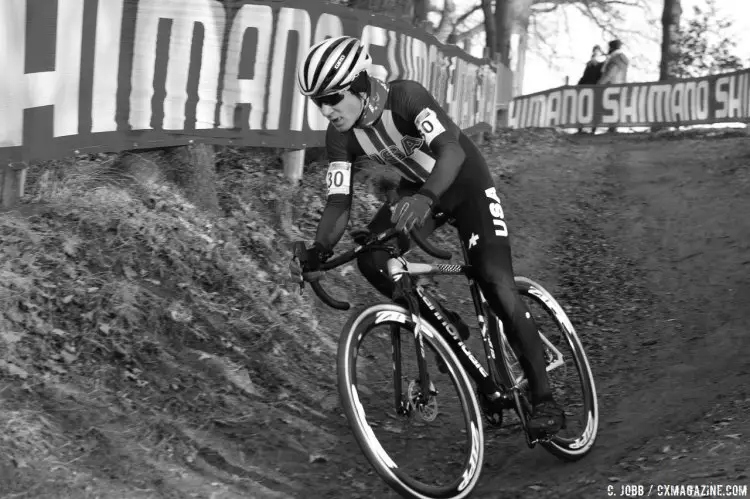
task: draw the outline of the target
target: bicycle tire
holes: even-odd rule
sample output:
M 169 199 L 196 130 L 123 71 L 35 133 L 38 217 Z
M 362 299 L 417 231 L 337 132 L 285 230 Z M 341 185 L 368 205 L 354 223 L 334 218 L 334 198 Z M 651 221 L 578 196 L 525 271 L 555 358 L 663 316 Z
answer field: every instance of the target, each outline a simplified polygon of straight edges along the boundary
M 596 440 L 599 427 L 599 411 L 595 384 L 592 372 L 582 344 L 571 322 L 560 305 L 548 291 L 539 284 L 529 278 L 518 276 L 514 279 L 521 295 L 531 299 L 544 309 L 554 321 L 566 340 L 568 346 L 573 353 L 573 359 L 583 390 L 583 404 L 586 421 L 582 433 L 575 438 L 566 438 L 556 435 L 548 440 L 541 443 L 544 448 L 556 457 L 569 461 L 575 461 L 581 459 L 591 451 Z
M 425 344 L 440 356 L 447 367 L 456 387 L 467 427 L 467 435 L 471 434 L 470 452 L 463 464 L 463 473 L 455 480 L 446 486 L 440 487 L 422 483 L 404 474 L 388 455 L 367 421 L 356 386 L 356 358 L 360 343 L 368 331 L 375 326 L 397 324 L 401 328 L 413 331 L 414 324 L 407 309 L 395 304 L 383 303 L 370 306 L 361 306 L 353 312 L 343 328 L 339 341 L 337 357 L 338 385 L 340 400 L 350 427 L 362 452 L 379 475 L 389 486 L 403 497 L 418 499 L 459 499 L 467 497 L 475 487 L 481 473 L 484 461 L 484 430 L 481 411 L 469 378 L 452 350 L 439 333 L 426 321 L 421 322 Z

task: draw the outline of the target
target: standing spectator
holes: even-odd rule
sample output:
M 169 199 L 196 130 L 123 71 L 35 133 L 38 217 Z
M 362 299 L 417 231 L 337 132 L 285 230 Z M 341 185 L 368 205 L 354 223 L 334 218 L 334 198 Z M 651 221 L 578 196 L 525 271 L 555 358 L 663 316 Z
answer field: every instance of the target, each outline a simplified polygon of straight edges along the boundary
M 597 83 L 601 85 L 608 84 L 626 83 L 627 78 L 627 72 L 629 63 L 629 59 L 622 51 L 622 42 L 619 40 L 613 40 L 609 42 L 609 52 L 602 68 L 602 75 Z M 609 132 L 616 132 L 616 127 L 610 127 Z
M 582 76 L 578 81 L 578 85 L 596 85 L 601 77 L 603 64 L 605 59 L 605 56 L 602 49 L 599 45 L 595 45 L 592 50 L 591 58 L 587 63 Z M 583 127 L 579 128 L 579 133 L 583 133 Z M 596 128 L 592 126 L 592 134 L 594 134 Z
M 591 58 L 587 63 L 583 74 L 579 80 L 577 85 L 596 85 L 601 77 L 603 64 L 606 58 L 601 47 L 599 45 L 595 45 L 592 50 Z

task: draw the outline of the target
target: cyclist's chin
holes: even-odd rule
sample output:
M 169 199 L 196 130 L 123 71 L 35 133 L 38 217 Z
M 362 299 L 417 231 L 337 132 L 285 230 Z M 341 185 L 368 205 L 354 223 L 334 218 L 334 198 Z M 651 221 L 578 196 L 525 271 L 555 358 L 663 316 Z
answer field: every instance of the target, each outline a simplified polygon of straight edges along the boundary
M 353 120 L 342 118 L 337 119 L 331 122 L 338 132 L 345 132 L 350 130 L 354 124 Z

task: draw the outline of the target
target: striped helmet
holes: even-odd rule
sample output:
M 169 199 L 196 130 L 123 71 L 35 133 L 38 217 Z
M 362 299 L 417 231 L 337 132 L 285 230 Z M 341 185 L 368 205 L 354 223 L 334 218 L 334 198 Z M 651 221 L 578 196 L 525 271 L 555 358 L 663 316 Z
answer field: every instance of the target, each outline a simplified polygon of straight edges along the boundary
M 306 96 L 319 97 L 339 92 L 347 88 L 361 71 L 369 67 L 372 59 L 366 48 L 358 39 L 347 36 L 327 39 L 312 46 L 298 69 L 298 86 L 301 93 Z

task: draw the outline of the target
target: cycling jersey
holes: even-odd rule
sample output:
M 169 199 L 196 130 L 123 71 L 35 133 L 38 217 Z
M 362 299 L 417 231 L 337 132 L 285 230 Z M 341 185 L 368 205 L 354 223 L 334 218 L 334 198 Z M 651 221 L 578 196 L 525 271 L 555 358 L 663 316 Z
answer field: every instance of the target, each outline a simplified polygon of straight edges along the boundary
M 478 148 L 455 124 L 428 91 L 418 82 L 407 80 L 397 80 L 387 84 L 371 77 L 370 97 L 378 100 L 365 108 L 365 116 L 369 126 L 358 125 L 343 134 L 329 124 L 326 136 L 326 146 L 329 162 L 327 177 L 327 204 L 315 239 L 325 248 L 330 250 L 344 234 L 352 201 L 353 163 L 358 158 L 364 156 L 375 162 L 395 168 L 404 180 L 419 189 L 425 189 L 438 198 L 440 209 L 450 213 L 463 199 L 470 187 L 486 185 L 491 178 L 488 168 Z M 380 112 L 380 116 L 372 116 L 374 110 Z

